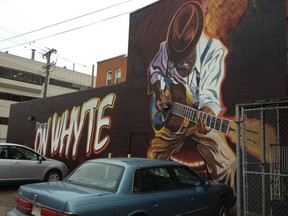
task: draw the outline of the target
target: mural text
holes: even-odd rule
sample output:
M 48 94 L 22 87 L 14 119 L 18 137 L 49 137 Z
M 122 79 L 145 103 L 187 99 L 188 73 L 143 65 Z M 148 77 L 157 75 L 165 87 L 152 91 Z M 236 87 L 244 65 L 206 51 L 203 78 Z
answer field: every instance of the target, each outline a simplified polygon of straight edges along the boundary
M 40 153 L 47 155 L 47 150 L 50 142 L 50 153 L 52 157 L 57 154 L 61 157 L 69 158 L 70 153 L 73 159 L 77 157 L 79 145 L 83 132 L 84 127 L 87 126 L 86 156 L 89 156 L 93 152 L 96 154 L 104 150 L 108 146 L 110 139 L 109 135 L 102 137 L 101 134 L 103 129 L 110 129 L 112 122 L 110 117 L 105 115 L 105 110 L 108 108 L 113 109 L 116 98 L 116 95 L 112 93 L 105 97 L 102 101 L 98 98 L 93 98 L 83 103 L 81 107 L 74 106 L 71 111 L 67 110 L 64 111 L 60 117 L 57 112 L 48 118 L 47 122 L 42 123 L 38 122 L 36 124 L 36 132 L 34 144 L 34 149 Z

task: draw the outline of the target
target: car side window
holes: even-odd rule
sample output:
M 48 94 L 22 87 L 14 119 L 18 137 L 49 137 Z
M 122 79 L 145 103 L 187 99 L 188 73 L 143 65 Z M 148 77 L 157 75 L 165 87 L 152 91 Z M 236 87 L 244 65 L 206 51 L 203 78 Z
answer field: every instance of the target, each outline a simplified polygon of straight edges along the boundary
M 0 146 L 0 159 L 7 159 L 8 157 L 7 150 L 7 146 Z
M 176 176 L 178 183 L 178 185 L 182 188 L 187 188 L 199 186 L 202 184 L 202 178 L 190 169 L 186 167 L 178 166 L 180 167 L 173 167 L 173 170 Z
M 38 155 L 32 151 L 29 150 L 25 148 L 20 147 L 16 147 L 12 146 L 11 148 L 12 156 L 13 159 L 26 160 L 36 160 L 38 159 Z
M 138 168 L 135 172 L 133 184 L 133 193 L 140 193 L 141 191 L 141 174 L 139 169 Z
M 177 187 L 176 183 L 173 180 L 169 173 L 167 168 L 165 167 L 156 167 L 152 168 L 148 168 L 142 169 L 143 189 L 144 192 L 153 192 L 171 190 L 176 189 Z

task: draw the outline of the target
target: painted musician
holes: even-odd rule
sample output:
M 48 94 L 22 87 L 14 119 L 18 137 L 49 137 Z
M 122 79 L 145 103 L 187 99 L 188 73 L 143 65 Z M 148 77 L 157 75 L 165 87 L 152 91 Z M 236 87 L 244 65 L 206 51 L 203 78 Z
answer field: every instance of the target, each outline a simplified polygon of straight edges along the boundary
M 147 154 L 148 158 L 159 159 L 169 159 L 183 163 L 199 171 L 205 170 L 207 174 L 212 180 L 219 181 L 229 184 L 234 188 L 234 182 L 236 167 L 236 158 L 235 154 L 227 142 L 225 134 L 213 129 L 208 128 L 204 120 L 198 116 L 195 122 L 186 119 L 170 113 L 165 115 L 170 108 L 170 101 L 174 100 L 185 105 L 212 116 L 217 116 L 222 112 L 221 101 L 221 86 L 222 82 L 225 77 L 225 67 L 224 62 L 227 51 L 220 41 L 214 38 L 210 38 L 204 34 L 203 29 L 204 17 L 201 5 L 196 2 L 190 1 L 181 6 L 176 12 L 171 21 L 168 29 L 166 41 L 162 42 L 159 51 L 152 61 L 148 71 L 149 80 L 148 87 L 148 93 L 152 94 L 151 111 L 151 118 L 155 136 L 151 141 Z

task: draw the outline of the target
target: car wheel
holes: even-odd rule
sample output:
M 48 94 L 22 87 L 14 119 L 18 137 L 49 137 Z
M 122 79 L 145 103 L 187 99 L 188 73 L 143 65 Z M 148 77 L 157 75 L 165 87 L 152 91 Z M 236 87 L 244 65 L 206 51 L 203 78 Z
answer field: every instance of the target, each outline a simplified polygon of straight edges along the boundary
M 44 181 L 49 182 L 53 182 L 62 180 L 62 175 L 60 171 L 56 170 L 50 170 L 46 175 L 44 179 Z
M 214 215 L 215 216 L 229 216 L 229 209 L 227 208 L 226 199 L 222 198 L 218 201 L 218 202 Z

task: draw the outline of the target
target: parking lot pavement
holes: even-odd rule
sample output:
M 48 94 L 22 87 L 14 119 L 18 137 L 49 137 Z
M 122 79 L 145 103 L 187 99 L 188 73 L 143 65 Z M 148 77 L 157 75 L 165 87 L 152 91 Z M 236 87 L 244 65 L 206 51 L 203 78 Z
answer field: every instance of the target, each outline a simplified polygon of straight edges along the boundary
M 5 216 L 6 213 L 15 206 L 15 202 L 14 202 L 17 191 L 20 186 L 21 185 L 0 185 L 0 216 Z M 236 210 L 236 205 L 231 209 L 230 214 L 230 216 L 235 216 L 237 215 Z
M 1 216 L 5 216 L 6 213 L 15 206 L 15 202 L 14 202 L 17 191 L 20 185 L 0 185 L 0 214 Z

